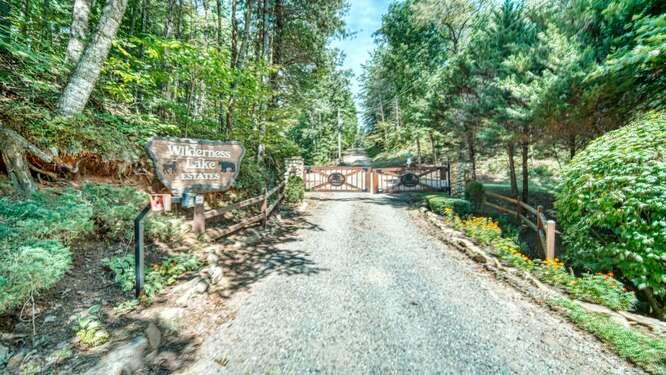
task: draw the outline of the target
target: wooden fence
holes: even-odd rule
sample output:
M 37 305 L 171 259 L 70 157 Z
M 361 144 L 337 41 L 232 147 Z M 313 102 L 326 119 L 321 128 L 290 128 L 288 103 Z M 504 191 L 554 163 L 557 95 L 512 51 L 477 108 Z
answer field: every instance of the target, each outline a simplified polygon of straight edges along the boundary
M 545 218 L 542 205 L 535 208 L 525 203 L 518 199 L 491 192 L 486 191 L 484 197 L 483 206 L 487 206 L 504 213 L 514 216 L 516 220 L 523 223 L 536 232 L 538 240 L 537 242 L 544 253 L 546 259 L 553 259 L 555 255 L 556 234 L 560 234 L 556 230 L 556 221 Z M 487 201 L 489 197 L 508 203 L 512 207 L 510 208 Z
M 230 226 L 217 228 L 213 227 L 206 229 L 206 233 L 209 238 L 215 240 L 240 230 L 246 228 L 259 224 L 266 225 L 267 220 L 270 215 L 280 203 L 284 197 L 285 182 L 282 183 L 270 190 L 263 193 L 259 196 L 247 199 L 231 205 L 215 209 L 204 212 L 203 216 L 205 220 L 214 219 L 228 212 L 255 205 L 261 204 L 260 213 L 250 217 Z M 274 195 L 278 197 L 269 205 L 270 198 Z

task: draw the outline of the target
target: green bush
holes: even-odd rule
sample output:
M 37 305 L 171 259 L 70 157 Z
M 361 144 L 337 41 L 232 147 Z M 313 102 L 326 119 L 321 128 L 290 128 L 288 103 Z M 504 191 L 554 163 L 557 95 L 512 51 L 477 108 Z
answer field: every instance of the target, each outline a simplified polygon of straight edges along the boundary
M 28 199 L 22 200 L 14 200 L 6 198 L 0 198 L 0 238 L 11 243 L 21 243 L 28 242 L 38 239 L 48 239 L 59 240 L 65 243 L 70 243 L 75 239 L 91 231 L 93 227 L 92 216 L 93 211 L 91 206 L 82 199 L 81 193 L 71 188 L 60 192 L 53 190 L 47 190 L 35 193 Z
M 625 127 L 606 134 L 593 142 L 576 156 L 566 169 L 556 204 L 559 222 L 564 230 L 568 260 L 576 266 L 594 272 L 607 272 L 614 271 L 631 282 L 637 289 L 645 291 L 651 306 L 658 312 L 666 298 L 666 188 L 666 113 L 652 113 L 643 116 Z
M 130 240 L 133 236 L 133 221 L 142 207 L 146 205 L 149 201 L 148 194 L 133 187 L 120 186 L 116 186 L 108 184 L 86 183 L 82 188 L 83 197 L 89 202 L 93 208 L 93 216 L 100 229 L 106 234 L 108 238 L 115 240 Z
M 484 189 L 483 184 L 477 181 L 473 180 L 467 183 L 465 187 L 464 196 L 465 200 L 470 201 L 473 212 L 479 212 L 483 203 L 484 197 Z
M 169 244 L 176 244 L 182 242 L 185 238 L 190 228 L 189 225 L 185 225 L 185 217 L 174 214 L 162 214 L 158 215 L 152 216 L 146 220 L 145 230 L 149 238 Z
M 472 208 L 470 202 L 466 200 L 454 198 L 451 198 L 448 196 L 439 195 L 435 194 L 427 195 L 424 198 L 430 209 L 434 212 L 441 215 L 445 208 L 451 208 L 455 213 L 461 217 L 465 217 L 472 213 Z
M 5 243 L 0 246 L 0 314 L 20 305 L 37 292 L 55 285 L 64 275 L 71 265 L 71 258 L 70 249 L 57 240 L 38 240 L 33 242 L 15 246 Z
M 298 203 L 302 201 L 304 197 L 305 191 L 303 179 L 299 176 L 290 176 L 287 182 L 285 189 L 285 201 L 288 203 Z
M 165 287 L 174 283 L 178 277 L 187 272 L 198 268 L 198 261 L 196 257 L 192 255 L 186 254 L 167 258 L 166 260 L 159 264 L 154 264 L 144 270 L 144 292 L 146 296 L 151 297 L 161 292 Z M 120 288 L 126 292 L 132 291 L 135 285 L 134 278 L 134 258 L 131 254 L 127 256 L 107 258 L 102 260 L 102 264 L 108 267 L 114 273 L 114 281 L 119 284 Z
M 20 305 L 39 291 L 53 286 L 63 277 L 71 263 L 71 253 L 67 245 L 90 232 L 93 228 L 92 209 L 89 204 L 82 199 L 80 192 L 72 189 L 66 189 L 59 192 L 50 190 L 34 193 L 29 199 L 19 200 L 0 198 L 0 314 Z

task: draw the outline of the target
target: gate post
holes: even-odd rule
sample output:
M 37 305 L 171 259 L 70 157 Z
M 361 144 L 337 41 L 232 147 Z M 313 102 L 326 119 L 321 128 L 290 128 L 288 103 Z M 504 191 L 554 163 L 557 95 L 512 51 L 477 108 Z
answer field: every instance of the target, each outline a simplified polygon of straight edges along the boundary
M 285 161 L 285 173 L 284 178 L 286 182 L 291 176 L 297 176 L 301 177 L 305 180 L 305 176 L 304 159 L 298 155 L 294 157 L 286 158 Z

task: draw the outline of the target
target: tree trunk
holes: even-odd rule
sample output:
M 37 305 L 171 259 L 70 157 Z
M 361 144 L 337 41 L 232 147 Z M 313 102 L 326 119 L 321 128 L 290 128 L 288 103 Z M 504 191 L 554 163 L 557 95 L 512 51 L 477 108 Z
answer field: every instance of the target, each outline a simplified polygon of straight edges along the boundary
M 24 195 L 29 195 L 36 191 L 36 188 L 31 174 L 29 168 L 24 148 L 19 144 L 11 139 L 12 138 L 3 137 L 2 148 L 2 156 L 11 184 Z
M 74 0 L 72 15 L 72 19 L 70 31 L 70 37 L 67 48 L 66 55 L 66 60 L 71 64 L 75 64 L 78 62 L 85 47 L 85 43 L 87 39 L 89 30 L 90 0 Z
M 42 22 L 43 36 L 44 40 L 51 44 L 52 41 L 51 39 L 52 37 L 50 20 L 51 22 L 51 7 L 50 0 L 43 0 L 42 15 L 41 13 Z
M 217 0 L 216 3 L 216 9 L 217 23 L 216 34 L 217 46 L 218 50 L 221 50 L 222 46 L 222 1 L 224 0 Z
M 436 146 L 434 139 L 433 132 L 431 131 L 428 132 L 429 136 L 429 140 L 431 145 L 432 151 L 433 164 L 436 165 L 438 165 L 438 159 L 439 159 L 437 151 Z
M 523 132 L 521 142 L 522 169 L 522 201 L 526 203 L 528 202 L 528 182 L 529 178 L 528 173 L 528 163 L 529 141 L 529 136 L 527 126 L 523 126 Z
M 236 15 L 237 9 L 237 0 L 231 0 L 231 28 L 230 51 L 231 55 L 230 64 L 231 68 L 235 68 L 236 66 L 238 56 L 237 43 L 238 28 Z
M 21 26 L 21 34 L 25 39 L 27 36 L 28 30 L 28 26 L 30 22 L 31 18 L 31 0 L 24 0 L 23 3 L 23 18 L 24 16 L 23 22 Z
M 511 193 L 512 197 L 517 197 L 518 193 L 517 182 L 517 178 L 514 158 L 515 152 L 515 148 L 513 140 L 510 140 L 507 146 L 508 151 L 509 167 L 510 181 L 511 189 Z
M 569 151 L 570 161 L 575 156 L 576 152 L 576 135 L 577 134 L 573 133 L 569 136 L 568 144 L 569 146 Z
M 10 41 L 10 36 L 11 26 L 9 17 L 10 11 L 10 4 L 8 0 L 0 0 L 0 42 L 9 43 Z M 5 49 L 0 43 L 0 53 Z
M 252 14 L 253 0 L 247 0 L 245 6 L 244 22 L 243 33 L 241 41 L 240 48 L 238 56 L 238 60 L 235 66 L 240 67 L 244 64 L 246 57 L 248 46 L 250 39 L 250 29 L 252 21 Z
M 417 145 L 417 165 L 419 165 L 420 166 L 422 164 L 421 151 L 420 136 L 417 135 L 416 141 Z
M 475 139 L 473 130 L 469 130 L 467 133 L 467 141 L 469 158 L 471 165 L 471 177 L 474 181 L 477 179 L 476 168 L 476 158 Z
M 58 110 L 59 114 L 68 117 L 76 116 L 82 112 L 86 105 L 99 76 L 103 64 L 106 59 L 114 37 L 120 24 L 127 4 L 127 0 L 108 0 L 103 10 L 96 33 L 86 47 L 74 71 L 71 75 L 58 104 Z

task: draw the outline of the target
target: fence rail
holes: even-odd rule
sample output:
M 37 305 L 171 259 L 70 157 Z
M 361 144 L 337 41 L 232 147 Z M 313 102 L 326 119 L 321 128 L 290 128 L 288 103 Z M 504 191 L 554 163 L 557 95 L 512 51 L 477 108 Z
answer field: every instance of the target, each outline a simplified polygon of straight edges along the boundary
M 259 196 L 247 199 L 231 205 L 216 209 L 211 210 L 204 212 L 205 219 L 212 219 L 220 216 L 227 212 L 243 208 L 261 203 L 261 213 L 250 217 L 243 220 L 238 223 L 222 228 L 208 228 L 206 231 L 207 236 L 214 240 L 259 223 L 265 225 L 268 218 L 284 197 L 284 191 L 285 183 L 284 181 L 277 186 Z M 268 202 L 270 197 L 277 193 L 277 198 L 269 207 Z
M 543 207 L 539 206 L 535 208 L 518 199 L 491 192 L 485 192 L 483 205 L 508 214 L 514 215 L 517 220 L 523 223 L 536 232 L 538 239 L 538 243 L 544 253 L 546 259 L 553 259 L 555 256 L 555 237 L 559 232 L 556 231 L 556 221 L 547 219 L 543 212 Z M 510 208 L 494 203 L 487 201 L 488 197 L 509 203 L 514 207 Z M 523 216 L 523 211 L 529 214 Z M 534 221 L 529 217 L 530 215 L 534 217 Z
M 285 180 L 282 183 L 268 191 L 265 190 L 263 194 L 228 206 L 203 212 L 203 204 L 197 205 L 194 210 L 194 217 L 192 221 L 192 227 L 205 228 L 205 220 L 212 219 L 232 210 L 236 210 L 256 204 L 262 203 L 260 214 L 245 219 L 238 223 L 222 228 L 210 228 L 205 231 L 210 238 L 215 240 L 237 231 L 254 225 L 258 223 L 265 225 L 269 216 L 275 209 L 284 197 L 284 189 L 286 185 Z M 141 294 L 144 283 L 144 220 L 151 210 L 151 204 L 147 204 L 139 213 L 134 220 L 135 274 L 135 296 L 138 298 Z M 277 198 L 272 204 L 268 205 L 269 198 L 277 193 Z M 174 198 L 173 203 L 180 203 L 180 198 Z

